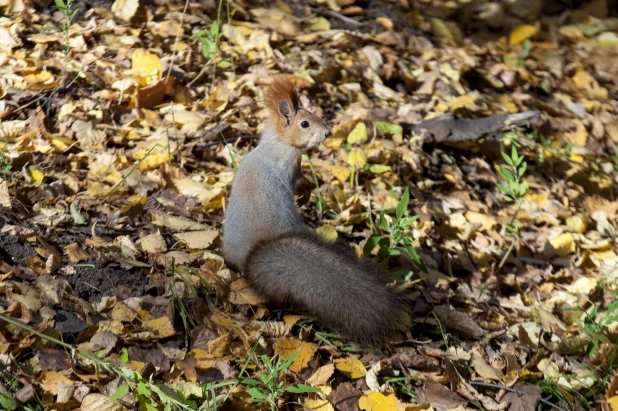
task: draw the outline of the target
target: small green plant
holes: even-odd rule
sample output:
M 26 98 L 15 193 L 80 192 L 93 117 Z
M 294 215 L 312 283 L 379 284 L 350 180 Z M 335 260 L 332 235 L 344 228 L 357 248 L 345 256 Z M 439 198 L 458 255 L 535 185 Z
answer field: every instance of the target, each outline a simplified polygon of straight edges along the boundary
M 418 378 L 412 377 L 384 377 L 384 382 L 389 384 L 392 389 L 398 394 L 398 397 L 406 397 L 405 400 L 417 401 L 417 395 L 415 391 L 408 387 L 407 382 L 413 380 L 418 380 Z
M 6 389 L 6 392 L 0 392 L 0 410 L 7 411 L 42 411 L 43 409 L 40 400 L 35 391 L 35 398 L 29 401 L 25 404 L 21 404 L 14 398 L 14 394 L 21 388 L 21 384 L 13 377 L 7 374 L 0 374 L 0 380 Z
M 321 191 L 319 183 L 317 174 L 311 160 L 309 154 L 305 153 L 304 154 L 307 159 L 317 191 L 318 199 L 317 203 L 318 213 L 319 219 L 326 214 L 336 217 L 337 213 L 333 210 L 328 207 L 324 198 Z
M 62 341 L 47 335 L 15 319 L 0 314 L 0 320 L 22 329 L 44 340 L 60 346 L 67 350 L 68 354 L 76 361 L 81 357 L 87 359 L 95 365 L 97 374 L 101 371 L 121 377 L 126 383 L 118 388 L 112 397 L 116 399 L 121 398 L 133 389 L 137 399 L 141 401 L 139 409 L 149 411 L 192 411 L 217 410 L 211 403 L 214 403 L 214 396 L 209 397 L 197 408 L 192 406 L 192 403 L 185 398 L 182 393 L 177 391 L 170 394 L 170 387 L 157 385 L 151 379 L 146 379 L 140 374 L 124 366 L 119 367 L 99 358 L 95 355 L 82 350 Z M 214 393 L 215 389 L 234 384 L 231 381 L 209 385 L 207 392 Z M 128 352 L 124 348 L 120 354 L 121 363 L 126 363 L 128 359 Z M 39 411 L 35 407 L 23 411 Z
M 515 69 L 518 69 L 526 65 L 525 60 L 529 57 L 531 50 L 531 46 L 532 44 L 530 39 L 526 39 L 523 44 L 524 48 L 521 53 L 516 57 L 509 56 L 505 57 L 505 61 L 514 61 L 515 63 Z
M 613 167 L 614 171 L 618 171 L 618 145 L 614 150 L 614 154 L 612 155 L 612 159 Z
M 191 283 L 185 277 L 176 265 L 175 262 L 175 258 L 172 258 L 171 265 L 166 268 L 166 275 L 168 279 L 168 290 L 172 297 L 172 314 L 174 318 L 177 312 L 180 315 L 185 333 L 185 346 L 189 347 L 189 326 L 194 327 L 197 325 L 188 312 L 176 288 L 176 280 L 179 279 L 197 296 L 197 292 Z
M 298 384 L 285 386 L 285 379 L 281 377 L 293 362 L 299 351 L 297 351 L 289 356 L 284 360 L 279 357 L 274 361 L 266 355 L 260 356 L 261 366 L 265 372 L 257 375 L 257 378 L 245 378 L 240 380 L 240 383 L 250 387 L 247 392 L 252 398 L 252 402 L 257 403 L 268 404 L 271 410 L 278 410 L 277 400 L 280 396 L 286 393 L 296 394 L 321 392 L 318 388 L 303 384 Z
M 4 144 L 0 150 L 0 170 L 1 168 L 3 174 L 3 178 L 6 180 L 8 173 L 11 171 L 12 167 L 12 162 L 6 153 L 8 152 L 8 142 L 5 141 Z
M 58 8 L 63 14 L 65 18 L 63 22 L 62 29 L 65 35 L 65 46 L 66 44 L 65 54 L 68 55 L 70 48 L 70 42 L 69 31 L 72 24 L 74 18 L 78 11 L 79 10 L 73 10 L 74 1 L 72 0 L 55 0 L 55 3 Z
M 226 59 L 217 60 L 219 52 L 219 41 L 222 35 L 220 28 L 219 20 L 215 20 L 209 29 L 199 31 L 192 35 L 191 38 L 196 38 L 202 44 L 202 54 L 208 61 L 202 68 L 197 76 L 191 81 L 190 85 L 202 76 L 212 64 L 224 69 L 229 67 L 233 64 L 230 60 Z
M 408 188 L 406 188 L 395 210 L 395 215 L 389 224 L 387 217 L 387 213 L 391 210 L 382 210 L 379 214 L 379 224 L 377 228 L 371 219 L 372 227 L 376 233 L 369 238 L 366 243 L 364 249 L 364 254 L 369 255 L 376 246 L 380 247 L 377 253 L 378 260 L 388 262 L 391 257 L 403 254 L 410 258 L 421 270 L 426 271 L 426 268 L 421 258 L 414 248 L 413 245 L 414 238 L 408 235 L 410 226 L 419 219 L 418 215 L 410 217 L 406 216 L 408 208 L 410 197 Z M 403 280 L 408 280 L 413 273 L 406 271 Z
M 539 165 L 545 164 L 547 162 L 550 167 L 554 166 L 553 159 L 556 158 L 566 158 L 570 157 L 572 150 L 572 144 L 566 141 L 560 148 L 552 147 L 552 140 L 544 135 L 539 133 L 537 129 L 532 132 L 524 134 L 523 137 L 533 145 L 533 149 L 539 158 L 535 161 Z M 505 139 L 507 138 L 519 139 L 521 135 L 518 129 L 513 132 L 505 133 Z M 514 144 L 518 144 L 515 140 Z
M 601 310 L 597 304 L 593 303 L 589 309 L 585 310 L 581 307 L 572 308 L 571 310 L 584 311 L 583 317 L 578 320 L 583 332 L 587 334 L 590 338 L 590 346 L 588 352 L 590 357 L 594 356 L 598 349 L 600 343 L 612 344 L 612 333 L 608 326 L 618 321 L 618 296 L 616 292 L 613 301 L 609 304 L 605 310 Z
M 516 220 L 522 204 L 521 200 L 528 190 L 529 187 L 527 182 L 521 180 L 527 169 L 527 162 L 524 161 L 524 157 L 519 155 L 513 143 L 510 157 L 504 152 L 500 153 L 507 164 L 506 166 L 500 166 L 499 172 L 505 182 L 496 185 L 503 193 L 504 200 L 508 202 L 512 202 L 516 204 L 516 209 L 509 224 L 505 225 L 507 235 L 514 238 L 508 250 L 505 254 L 498 268 L 501 268 L 510 254 L 519 237 L 519 225 Z

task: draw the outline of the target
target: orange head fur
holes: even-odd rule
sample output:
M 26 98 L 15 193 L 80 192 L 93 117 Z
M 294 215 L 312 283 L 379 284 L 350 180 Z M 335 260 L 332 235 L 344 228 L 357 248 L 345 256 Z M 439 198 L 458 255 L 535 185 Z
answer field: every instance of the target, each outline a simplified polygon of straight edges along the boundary
M 277 138 L 283 142 L 299 149 L 314 147 L 320 144 L 329 135 L 329 131 L 322 121 L 319 117 L 300 107 L 298 96 L 294 82 L 287 76 L 273 76 L 265 91 L 264 104 L 270 112 L 270 120 L 273 126 Z

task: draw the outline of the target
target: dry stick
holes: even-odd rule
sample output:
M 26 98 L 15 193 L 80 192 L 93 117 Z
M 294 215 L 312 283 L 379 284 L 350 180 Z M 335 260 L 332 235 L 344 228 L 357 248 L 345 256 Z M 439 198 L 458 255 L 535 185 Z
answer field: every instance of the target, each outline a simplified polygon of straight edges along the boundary
M 495 384 L 490 383 L 478 382 L 473 381 L 468 384 L 479 386 L 492 388 L 499 389 L 517 394 L 520 397 L 524 396 L 527 394 L 518 390 Z M 568 411 L 563 408 L 546 400 L 541 398 L 539 401 L 547 405 L 560 411 Z
M 323 14 L 333 18 L 336 18 L 342 21 L 355 26 L 359 27 L 364 25 L 364 23 L 358 21 L 331 10 L 324 9 L 320 9 L 318 14 Z
M 184 19 L 188 8 L 189 0 L 186 0 L 182 14 L 180 24 L 180 28 L 176 35 L 173 52 L 171 60 L 167 71 L 165 83 L 167 83 L 171 74 L 172 68 L 176 58 L 178 46 L 179 39 L 182 32 L 182 26 L 184 23 Z
M 239 135 L 241 136 L 236 136 L 229 139 L 224 140 L 226 141 L 221 140 L 217 140 L 210 142 L 206 143 L 199 147 L 205 148 L 222 144 L 229 144 L 238 140 L 248 140 L 259 139 L 261 135 Z

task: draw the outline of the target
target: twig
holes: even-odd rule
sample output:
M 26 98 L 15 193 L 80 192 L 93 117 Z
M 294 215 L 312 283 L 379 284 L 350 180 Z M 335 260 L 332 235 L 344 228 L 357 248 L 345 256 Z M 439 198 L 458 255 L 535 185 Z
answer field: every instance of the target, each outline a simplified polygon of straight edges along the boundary
M 349 24 L 359 27 L 364 25 L 364 23 L 360 22 L 349 17 L 343 15 L 334 11 L 321 8 L 321 9 L 318 10 L 318 13 L 321 14 L 334 18 L 338 19 Z
M 190 0 L 186 0 L 181 17 L 179 29 L 176 35 L 172 57 L 169 65 L 165 80 L 166 85 L 169 80 L 176 57 L 177 57 L 178 45 L 181 33 L 183 33 L 182 27 L 184 23 L 184 20 L 188 6 Z
M 541 398 L 540 401 L 541 402 L 560 411 L 568 411 L 563 408 L 552 403 L 545 399 Z
M 524 306 L 520 305 L 512 304 L 504 302 L 500 302 L 499 305 L 504 308 L 515 309 L 523 311 L 530 312 L 531 311 L 531 307 Z
M 501 386 L 496 384 L 481 382 L 470 381 L 469 384 L 477 386 L 499 389 L 514 393 L 521 397 L 525 395 L 525 393 L 521 391 L 503 386 Z
M 239 135 L 241 136 L 236 136 L 229 139 L 223 140 L 217 140 L 210 142 L 204 144 L 204 145 L 200 146 L 200 148 L 205 148 L 218 145 L 221 144 L 228 144 L 234 142 L 238 140 L 249 140 L 258 139 L 261 137 L 258 135 Z

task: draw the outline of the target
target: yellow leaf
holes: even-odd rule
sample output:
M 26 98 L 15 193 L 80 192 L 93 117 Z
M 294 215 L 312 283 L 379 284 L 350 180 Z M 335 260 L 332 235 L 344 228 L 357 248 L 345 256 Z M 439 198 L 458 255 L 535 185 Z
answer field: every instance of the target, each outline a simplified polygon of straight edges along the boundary
M 205 350 L 201 349 L 193 349 L 186 355 L 189 357 L 193 357 L 196 361 L 196 368 L 201 369 L 207 369 L 212 367 L 218 360 L 217 356 L 209 353 Z
M 530 38 L 536 35 L 538 31 L 537 27 L 533 25 L 520 25 L 511 31 L 509 40 L 511 44 L 517 44 L 521 43 Z
M 285 315 L 283 318 L 284 323 L 290 328 L 297 323 L 300 319 L 305 318 L 305 317 L 297 315 Z
M 478 212 L 469 211 L 464 215 L 467 221 L 473 224 L 479 224 L 483 230 L 488 231 L 492 229 L 498 222 L 492 217 L 485 214 L 478 213 Z
M 336 369 L 349 378 L 354 379 L 358 379 L 363 377 L 367 374 L 367 370 L 361 361 L 357 359 L 353 358 L 346 358 L 342 359 L 338 359 L 334 360 L 334 362 Z
M 390 19 L 386 17 L 378 17 L 377 16 L 376 21 L 386 29 L 388 30 L 392 29 L 394 25 L 391 19 Z
M 142 161 L 139 167 L 141 170 L 146 171 L 158 169 L 162 165 L 170 161 L 170 156 L 166 153 L 160 153 L 156 154 L 152 153 L 143 161 Z
M 299 372 L 304 368 L 308 366 L 309 362 L 317 351 L 319 347 L 315 344 L 301 341 L 294 339 L 282 337 L 278 339 L 274 346 L 274 352 L 282 358 L 286 358 L 298 351 L 298 353 L 295 358 L 289 369 L 294 372 Z
M 309 29 L 312 31 L 325 31 L 330 30 L 330 23 L 326 18 L 322 17 L 316 17 L 312 19 L 311 19 L 309 23 Z
M 61 382 L 65 384 L 73 384 L 73 381 L 61 374 L 57 372 L 53 371 L 46 371 L 40 375 L 38 380 L 45 392 L 50 393 L 54 395 L 58 395 L 58 383 Z
M 346 182 L 349 178 L 351 173 L 349 168 L 348 167 L 340 166 L 333 166 L 329 168 L 332 174 L 333 174 L 335 178 L 341 182 Z
M 607 401 L 607 402 L 610 406 L 612 411 L 618 411 L 618 396 L 611 396 Z
M 136 315 L 127 305 L 121 302 L 117 302 L 114 307 L 111 314 L 111 318 L 116 321 L 125 322 L 131 323 L 135 319 Z
M 527 194 L 522 198 L 524 199 L 532 202 L 536 204 L 541 207 L 543 207 L 546 202 L 548 201 L 549 195 L 546 191 L 542 193 L 536 194 Z
M 476 107 L 473 98 L 467 95 L 457 97 L 449 102 L 449 108 L 452 110 L 456 110 L 462 108 L 474 109 Z
M 567 228 L 572 232 L 577 233 L 584 233 L 586 229 L 586 224 L 583 217 L 579 215 L 575 215 L 568 218 L 567 217 L 566 224 Z
M 154 332 L 157 338 L 166 338 L 175 335 L 175 332 L 172 324 L 169 318 L 165 316 L 144 322 L 144 326 Z
M 572 79 L 578 89 L 583 90 L 588 90 L 596 87 L 596 83 L 595 79 L 587 72 L 583 69 L 578 69 Z
M 329 224 L 324 224 L 316 229 L 316 233 L 325 240 L 329 242 L 333 242 L 337 240 L 338 235 L 336 230 L 335 227 Z
M 356 124 L 353 130 L 349 133 L 347 137 L 347 141 L 349 144 L 362 143 L 366 142 L 368 139 L 367 130 L 366 126 L 364 122 L 360 122 Z
M 305 409 L 320 411 L 334 411 L 334 407 L 330 404 L 328 400 L 314 399 L 306 399 L 305 402 Z
M 373 173 L 377 174 L 381 174 L 387 172 L 387 171 L 391 171 L 391 167 L 387 165 L 385 165 L 375 164 L 370 167 L 370 171 Z
M 573 235 L 569 233 L 564 233 L 548 241 L 551 245 L 556 251 L 558 255 L 563 257 L 575 252 L 576 248 L 574 240 Z
M 395 395 L 385 395 L 381 393 L 372 391 L 367 391 L 359 400 L 359 409 L 366 411 L 384 411 L 397 410 L 399 407 L 399 402 Z
M 362 168 L 367 162 L 367 159 L 364 153 L 360 151 L 353 151 L 349 153 L 347 161 L 350 166 L 358 168 Z
M 52 73 L 47 71 L 42 71 L 35 74 L 29 74 L 24 77 L 27 84 L 27 88 L 34 91 L 43 90 L 47 90 L 55 88 L 59 85 L 59 81 L 55 79 Z
M 163 69 L 163 65 L 158 56 L 144 49 L 138 49 L 133 53 L 132 60 L 132 69 L 137 72 L 139 76 L 137 80 L 141 86 L 147 86 L 162 78 Z
M 30 181 L 32 185 L 37 186 L 41 185 L 43 181 L 44 177 L 44 174 L 40 171 L 36 169 L 32 169 L 28 170 L 28 176 Z
M 10 347 L 10 343 L 8 342 L 2 334 L 0 334 L 0 354 L 6 354 L 8 351 Z

